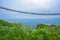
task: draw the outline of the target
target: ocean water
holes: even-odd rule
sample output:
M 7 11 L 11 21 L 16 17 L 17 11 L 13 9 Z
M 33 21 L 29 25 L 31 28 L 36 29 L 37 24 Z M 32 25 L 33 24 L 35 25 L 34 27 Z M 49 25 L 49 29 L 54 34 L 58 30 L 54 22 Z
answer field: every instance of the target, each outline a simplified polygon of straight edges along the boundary
M 37 24 L 51 24 L 56 25 L 60 25 L 60 18 L 52 18 L 54 19 L 50 18 L 51 19 L 47 18 L 42 18 L 38 19 L 3 19 L 6 21 L 14 23 L 22 23 L 23 25 L 27 25 L 32 27 L 33 28 L 37 26 Z

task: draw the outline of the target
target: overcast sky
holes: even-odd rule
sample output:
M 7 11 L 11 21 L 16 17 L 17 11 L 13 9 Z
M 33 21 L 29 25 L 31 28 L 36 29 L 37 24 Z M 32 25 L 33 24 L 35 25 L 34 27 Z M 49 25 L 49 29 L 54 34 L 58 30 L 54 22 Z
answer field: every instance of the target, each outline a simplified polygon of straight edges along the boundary
M 30 12 L 39 13 L 60 13 L 60 0 L 0 0 L 0 6 L 6 7 L 7 8 L 14 9 L 22 11 Z M 0 10 L 0 19 L 6 19 L 10 18 L 8 19 L 13 18 L 30 18 L 28 19 L 33 18 L 59 18 L 60 16 L 41 16 L 35 15 L 23 14 L 13 12 L 1 9 Z

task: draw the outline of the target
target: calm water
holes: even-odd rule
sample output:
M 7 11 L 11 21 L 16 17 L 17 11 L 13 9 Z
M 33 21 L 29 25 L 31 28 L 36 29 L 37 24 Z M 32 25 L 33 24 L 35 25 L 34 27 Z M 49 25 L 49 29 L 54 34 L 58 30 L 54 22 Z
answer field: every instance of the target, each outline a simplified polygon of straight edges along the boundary
M 50 18 L 43 18 L 39 19 L 3 19 L 9 22 L 16 23 L 16 22 L 21 23 L 24 25 L 28 25 L 32 27 L 36 27 L 37 25 L 37 24 L 41 23 L 39 24 L 49 24 L 60 25 L 60 18 L 56 18 L 50 19 L 52 18 L 48 19 Z

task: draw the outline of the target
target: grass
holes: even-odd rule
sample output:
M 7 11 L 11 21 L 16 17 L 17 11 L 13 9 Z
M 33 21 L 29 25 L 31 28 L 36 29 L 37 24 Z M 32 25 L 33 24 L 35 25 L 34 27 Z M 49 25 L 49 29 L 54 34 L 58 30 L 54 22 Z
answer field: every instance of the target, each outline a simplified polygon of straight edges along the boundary
M 0 24 L 2 24 L 2 25 L 0 26 L 0 40 L 60 40 L 60 26 L 56 26 L 56 25 L 46 25 L 46 24 L 38 24 L 37 27 L 33 30 L 30 27 L 27 28 L 28 27 L 24 28 L 22 25 L 22 24 L 12 24 L 10 23 L 10 24 L 5 24 L 5 25 L 2 24 L 3 22 L 1 22 Z M 11 25 L 10 25 L 11 24 Z

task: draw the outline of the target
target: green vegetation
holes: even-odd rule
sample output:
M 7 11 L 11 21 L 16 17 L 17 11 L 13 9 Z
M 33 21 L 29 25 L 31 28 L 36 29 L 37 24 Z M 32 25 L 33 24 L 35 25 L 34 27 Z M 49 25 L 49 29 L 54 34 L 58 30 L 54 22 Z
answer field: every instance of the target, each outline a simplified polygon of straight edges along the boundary
M 13 23 L 9 23 L 5 21 L 1 20 L 0 21 L 0 40 L 60 40 L 60 26 L 52 25 L 40 24 L 37 25 L 36 29 L 32 30 L 34 29 L 29 28 L 25 28 L 21 25 L 23 24 L 17 23 L 19 24 L 14 23 L 13 25 Z

